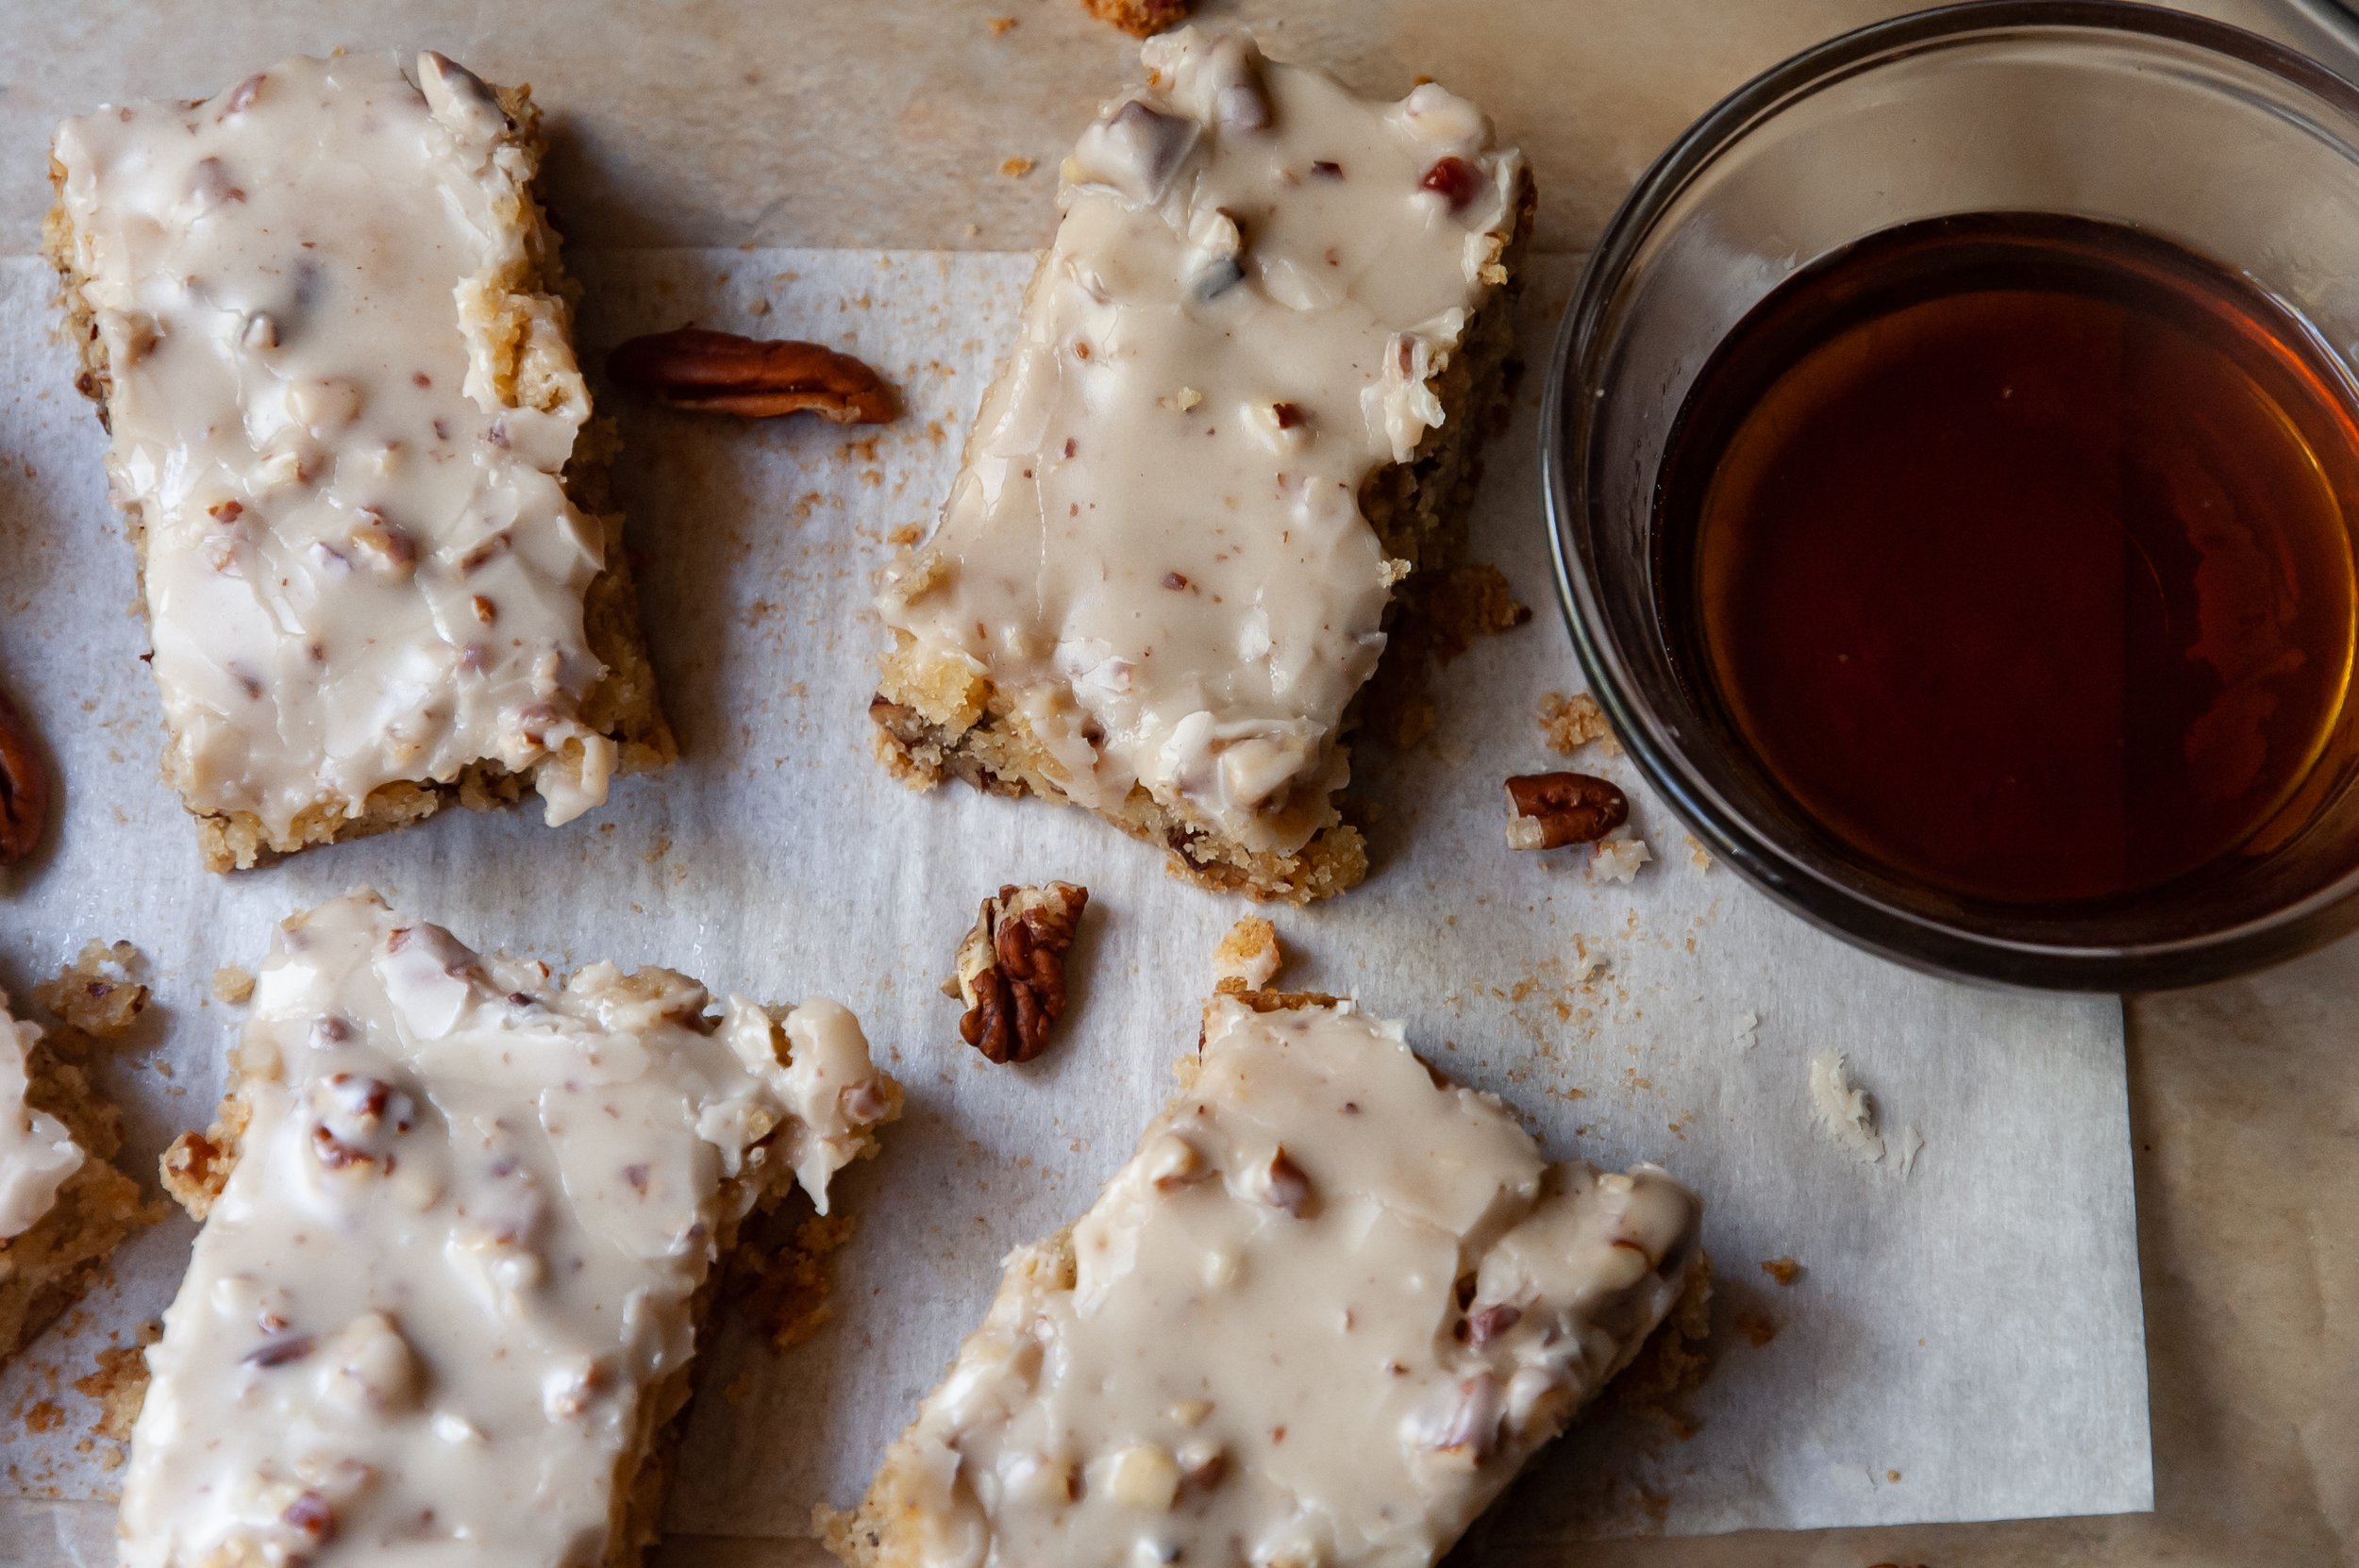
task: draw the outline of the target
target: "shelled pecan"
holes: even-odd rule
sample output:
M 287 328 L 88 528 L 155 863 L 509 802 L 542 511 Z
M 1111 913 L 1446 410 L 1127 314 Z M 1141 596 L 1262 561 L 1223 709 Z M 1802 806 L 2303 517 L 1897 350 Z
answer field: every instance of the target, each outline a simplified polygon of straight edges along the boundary
M 692 326 L 631 339 L 611 352 L 607 368 L 617 382 L 674 408 L 762 418 L 808 410 L 837 424 L 879 424 L 895 418 L 898 404 L 892 388 L 864 362 L 812 342 L 779 340 L 760 340 Z
M 1059 881 L 1039 888 L 1007 885 L 982 903 L 979 914 L 959 950 L 954 982 L 967 1010 L 959 1023 L 962 1038 L 994 1062 L 1029 1061 L 1045 1048 L 1050 1028 L 1064 1010 L 1067 997 L 1062 957 L 1070 948 L 1089 894 L 1085 888 Z

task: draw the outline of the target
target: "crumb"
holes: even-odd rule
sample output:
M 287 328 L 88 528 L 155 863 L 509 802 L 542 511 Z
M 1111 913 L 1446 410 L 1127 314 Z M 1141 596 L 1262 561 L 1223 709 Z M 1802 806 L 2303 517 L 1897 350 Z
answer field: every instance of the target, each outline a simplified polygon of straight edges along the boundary
M 982 232 L 980 226 L 978 223 L 968 222 L 963 225 L 962 232 L 964 239 L 973 240 L 979 238 Z
M 995 36 L 1003 36 L 1019 25 L 1016 18 L 1006 16 L 996 16 L 986 19 L 986 27 Z
M 1011 157 L 1003 161 L 999 168 L 999 173 L 1003 175 L 1015 178 L 1024 177 L 1032 172 L 1036 165 L 1033 159 L 1028 158 Z
M 770 314 L 773 308 L 770 301 L 765 297 L 757 297 L 747 307 L 747 313 L 756 318 L 765 317 Z
M 127 1442 L 145 1394 L 149 1377 L 144 1348 L 160 1338 L 160 1325 L 150 1322 L 141 1325 L 137 1343 L 98 1350 L 94 1372 L 75 1381 L 75 1391 L 98 1403 L 100 1411 L 92 1429 L 94 1436 L 117 1443 Z
M 1757 1030 L 1760 1021 L 1758 1014 L 1749 1010 L 1738 1013 L 1734 1019 L 1732 1036 L 1735 1045 L 1741 1050 L 1749 1050 L 1758 1043 Z
M 1682 841 L 1688 851 L 1691 863 L 1699 873 L 1709 872 L 1715 863 L 1714 858 L 1706 847 L 1691 834 L 1682 833 Z
M 897 547 L 908 547 L 915 545 L 923 538 L 924 530 L 922 525 L 909 524 L 893 529 L 886 537 L 888 542 Z
M 1865 1092 L 1854 1081 L 1843 1054 L 1820 1051 L 1809 1063 L 1809 1087 L 1816 1120 L 1830 1140 L 1864 1163 L 1877 1163 L 1884 1158 L 1885 1143 L 1878 1129 L 1874 1105 Z
M 232 964 L 216 968 L 211 978 L 211 993 L 216 1000 L 230 1005 L 242 1005 L 250 1000 L 255 988 L 256 978 L 251 971 L 242 966 Z
M 1902 1473 L 1897 1469 L 1887 1469 L 1885 1476 L 1887 1483 L 1897 1483 L 1902 1479 Z
M 1631 882 L 1638 870 L 1652 859 L 1651 852 L 1642 839 L 1633 836 L 1599 841 L 1593 850 L 1591 860 L 1592 876 L 1598 879 L 1626 884 Z
M 1497 635 L 1530 623 L 1531 610 L 1516 599 L 1503 573 L 1489 563 L 1476 562 L 1449 569 L 1430 587 L 1427 611 L 1433 658 L 1446 663 L 1465 651 L 1477 637 Z
M 1761 1262 L 1759 1267 L 1781 1287 L 1790 1287 L 1796 1283 L 1803 1272 L 1801 1265 L 1790 1256 L 1784 1256 Z
M 1577 939 L 1577 954 L 1571 972 L 1572 985 L 1577 988 L 1585 986 L 1610 967 L 1609 960 L 1603 953 L 1589 949 L 1584 939 Z
M 1187 17 L 1192 0 L 1082 0 L 1084 8 L 1093 16 L 1141 38 L 1146 38 L 1180 23 Z
M 740 1249 L 744 1262 L 731 1282 L 739 1309 L 776 1350 L 783 1351 L 810 1341 L 833 1317 L 828 1298 L 833 1255 L 851 1240 L 857 1228 L 857 1217 L 845 1214 L 823 1216 L 806 1214 L 794 1230 L 791 1242 L 784 1246 Z
M 1747 1310 L 1740 1310 L 1733 1316 L 1732 1325 L 1738 1332 L 1744 1335 L 1755 1348 L 1765 1347 L 1776 1337 L 1777 1325 L 1765 1316 Z
M 72 1028 L 97 1039 L 114 1039 L 127 1032 L 149 1002 L 148 988 L 132 977 L 142 962 L 138 950 L 125 941 L 106 945 L 92 940 L 52 981 L 34 987 L 34 999 Z
M 1214 953 L 1215 991 L 1230 994 L 1265 990 L 1282 966 L 1283 955 L 1273 923 L 1263 917 L 1248 916 L 1239 919 L 1224 936 Z
M 1541 699 L 1540 721 L 1545 743 L 1554 752 L 1567 756 L 1595 742 L 1606 742 L 1611 756 L 1620 752 L 1599 706 L 1588 692 L 1571 694 L 1550 692 Z

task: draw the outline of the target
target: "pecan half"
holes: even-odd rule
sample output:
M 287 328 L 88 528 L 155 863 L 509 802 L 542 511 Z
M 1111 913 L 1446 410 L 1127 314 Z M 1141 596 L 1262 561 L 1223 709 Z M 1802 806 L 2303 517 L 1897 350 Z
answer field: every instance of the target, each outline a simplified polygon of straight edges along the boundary
M 837 424 L 879 424 L 895 418 L 898 404 L 892 388 L 864 362 L 817 344 L 795 341 L 759 340 L 692 326 L 629 340 L 611 351 L 607 369 L 616 381 L 671 407 L 761 418 L 809 410 Z
M 1544 849 L 1596 841 L 1627 821 L 1630 808 L 1625 793 L 1610 781 L 1576 772 L 1553 772 L 1507 778 L 1506 785 L 1514 811 L 1507 827 L 1509 846 L 1515 849 Z
M 1042 888 L 1004 885 L 995 897 L 983 900 L 976 922 L 960 946 L 955 980 L 967 1010 L 959 1023 L 962 1038 L 995 1063 L 1032 1060 L 1046 1046 L 1049 1029 L 1064 1009 L 1067 996 L 1061 959 L 1074 941 L 1077 925 L 1089 898 L 1085 887 L 1054 881 Z
M 42 836 L 51 806 L 49 779 L 27 723 L 5 693 L 0 693 L 0 865 L 11 864 L 30 854 Z

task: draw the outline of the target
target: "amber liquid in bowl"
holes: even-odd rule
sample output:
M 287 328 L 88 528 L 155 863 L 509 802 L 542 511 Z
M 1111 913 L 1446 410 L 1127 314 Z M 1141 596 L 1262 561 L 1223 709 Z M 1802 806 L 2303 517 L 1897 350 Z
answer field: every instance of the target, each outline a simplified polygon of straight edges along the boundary
M 2292 834 L 2317 805 L 2315 781 L 2351 762 L 2341 728 L 2358 615 L 2351 509 L 2359 507 L 2359 409 L 2348 375 L 2301 322 L 2240 275 L 2149 234 L 2087 219 L 1991 213 L 1913 224 L 1872 236 L 1796 275 L 1758 305 L 1715 352 L 1683 408 L 1657 483 L 1654 546 L 1659 612 L 1683 677 L 1801 811 L 1872 864 L 1946 894 L 2022 906 L 2109 899 L 2235 865 Z

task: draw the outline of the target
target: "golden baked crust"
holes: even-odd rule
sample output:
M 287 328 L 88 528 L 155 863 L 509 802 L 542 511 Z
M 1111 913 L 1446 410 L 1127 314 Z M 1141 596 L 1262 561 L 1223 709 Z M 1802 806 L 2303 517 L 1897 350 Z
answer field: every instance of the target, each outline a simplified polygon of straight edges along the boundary
M 133 1179 L 110 1162 L 122 1144 L 120 1113 L 96 1092 L 81 1068 L 59 1056 L 52 1036 L 28 1053 L 27 1105 L 62 1122 L 87 1158 L 59 1189 L 52 1207 L 24 1233 L 0 1242 L 0 1364 L 21 1351 L 86 1290 L 108 1258 L 125 1237 L 159 1215 Z
M 1390 608 L 1396 615 L 1409 595 L 1442 578 L 1464 552 L 1467 511 L 1479 474 L 1476 447 L 1504 413 L 1523 261 L 1537 200 L 1529 171 L 1522 173 L 1514 221 L 1497 259 L 1497 276 L 1470 322 L 1459 349 L 1430 383 L 1447 416 L 1430 430 L 1410 461 L 1382 467 L 1363 485 L 1360 505 L 1389 556 L 1414 568 Z M 928 789 L 952 776 L 991 792 L 1063 800 L 1060 771 L 1007 695 L 969 664 L 927 658 L 908 633 L 896 632 L 870 708 L 878 756 L 890 771 L 916 789 Z M 1323 899 L 1357 885 L 1366 875 L 1368 851 L 1363 835 L 1322 792 L 1305 792 L 1287 809 L 1324 822 L 1299 851 L 1286 854 L 1253 849 L 1223 834 L 1182 802 L 1159 800 L 1142 786 L 1103 817 L 1135 838 L 1166 847 L 1173 874 L 1206 887 L 1300 905 Z M 1389 646 L 1373 687 L 1397 655 Z M 1358 703 L 1346 720 L 1347 735 L 1358 722 Z
M 624 518 L 613 509 L 609 470 L 620 443 L 611 421 L 594 417 L 582 429 L 561 477 L 569 499 L 600 525 L 606 565 L 585 592 L 584 625 L 588 643 L 606 668 L 582 703 L 581 721 L 617 742 L 617 773 L 650 771 L 677 759 L 677 744 L 661 709 L 623 539 Z M 307 847 L 377 834 L 413 824 L 454 803 L 478 810 L 513 806 L 531 782 L 531 772 L 515 774 L 494 759 L 472 762 L 451 781 L 399 781 L 374 790 L 353 815 L 329 803 L 299 813 L 284 836 L 274 836 L 254 812 L 209 812 L 190 804 L 208 870 L 245 869 Z M 112 383 L 107 349 L 84 296 L 70 218 L 61 200 L 53 205 L 43 225 L 43 252 L 59 273 L 68 337 L 79 357 L 75 388 L 97 405 L 101 425 L 108 425 Z M 512 215 L 524 242 L 525 267 L 501 280 L 508 299 L 537 295 L 558 302 L 560 315 L 569 320 L 580 290 L 561 267 L 559 237 L 527 185 L 527 198 Z M 492 88 L 510 123 L 510 139 L 536 169 L 545 153 L 540 112 L 527 86 Z M 126 529 L 144 570 L 145 530 L 137 512 L 125 512 Z M 580 764 L 578 741 L 535 766 L 572 769 Z M 65 171 L 54 157 L 49 164 L 52 185 L 61 192 Z M 520 339 L 522 315 L 510 312 Z

